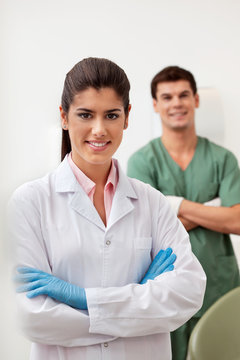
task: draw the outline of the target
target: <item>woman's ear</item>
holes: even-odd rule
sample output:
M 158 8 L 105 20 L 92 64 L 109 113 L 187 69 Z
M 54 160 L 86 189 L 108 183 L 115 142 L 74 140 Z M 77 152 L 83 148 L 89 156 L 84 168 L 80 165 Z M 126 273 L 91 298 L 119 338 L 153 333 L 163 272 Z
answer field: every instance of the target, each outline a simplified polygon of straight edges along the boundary
M 61 105 L 59 107 L 61 119 L 62 128 L 65 130 L 68 130 L 68 124 L 67 115 L 65 111 L 63 109 Z
M 127 129 L 128 125 L 129 114 L 131 109 L 131 104 L 129 104 L 128 109 L 128 114 L 125 119 L 124 125 L 124 129 Z

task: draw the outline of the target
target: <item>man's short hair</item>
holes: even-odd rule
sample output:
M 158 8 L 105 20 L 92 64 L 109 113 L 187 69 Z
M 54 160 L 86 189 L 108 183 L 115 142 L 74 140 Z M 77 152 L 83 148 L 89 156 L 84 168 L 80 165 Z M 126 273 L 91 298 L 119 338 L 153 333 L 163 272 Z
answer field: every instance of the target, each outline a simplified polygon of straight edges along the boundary
M 194 95 L 197 93 L 197 86 L 194 77 L 190 71 L 184 69 L 177 66 L 169 66 L 167 67 L 166 67 L 154 76 L 151 83 L 151 93 L 153 98 L 156 99 L 157 86 L 159 83 L 166 82 L 174 82 L 180 80 L 185 80 L 189 82 Z

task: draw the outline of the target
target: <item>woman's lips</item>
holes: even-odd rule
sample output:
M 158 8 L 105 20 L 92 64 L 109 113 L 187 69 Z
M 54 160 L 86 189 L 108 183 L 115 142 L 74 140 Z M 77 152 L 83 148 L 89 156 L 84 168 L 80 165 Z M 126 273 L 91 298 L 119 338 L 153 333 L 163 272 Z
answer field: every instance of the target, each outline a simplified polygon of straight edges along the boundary
M 108 144 L 111 142 L 109 141 L 102 142 L 92 141 L 86 141 L 89 146 L 96 151 L 101 151 L 105 150 L 108 146 Z

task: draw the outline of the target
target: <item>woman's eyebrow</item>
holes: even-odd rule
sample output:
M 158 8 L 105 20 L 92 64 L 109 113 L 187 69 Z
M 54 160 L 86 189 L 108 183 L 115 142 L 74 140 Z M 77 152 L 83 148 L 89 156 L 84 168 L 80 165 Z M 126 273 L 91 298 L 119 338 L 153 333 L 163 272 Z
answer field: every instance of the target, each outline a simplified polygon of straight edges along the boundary
M 91 109 L 81 108 L 77 108 L 76 110 L 78 111 L 79 110 L 88 112 L 92 113 L 95 111 L 89 110 Z
M 121 112 L 121 109 L 117 108 L 113 109 L 112 109 L 105 111 L 105 113 L 118 111 Z
M 94 111 L 86 108 L 78 108 L 75 110 L 79 111 L 83 111 L 91 113 L 95 112 Z M 113 108 L 115 109 L 110 109 L 105 111 L 105 113 L 113 112 L 117 111 L 121 112 L 121 109 L 117 108 Z

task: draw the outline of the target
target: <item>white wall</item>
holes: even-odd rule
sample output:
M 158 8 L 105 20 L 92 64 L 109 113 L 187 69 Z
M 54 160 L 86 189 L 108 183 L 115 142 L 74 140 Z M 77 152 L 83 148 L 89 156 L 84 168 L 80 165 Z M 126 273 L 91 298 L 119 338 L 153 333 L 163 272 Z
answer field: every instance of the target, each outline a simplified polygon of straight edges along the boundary
M 240 61 L 239 22 L 240 2 L 236 0 L 204 0 L 200 1 L 188 0 L 123 0 L 119 1 L 109 0 L 2 0 L 0 9 L 1 43 L 0 91 L 1 139 L 1 201 L 3 205 L 14 188 L 23 182 L 42 175 L 57 165 L 59 161 L 59 121 L 58 108 L 65 74 L 74 64 L 84 57 L 92 56 L 105 57 L 115 61 L 125 69 L 132 85 L 131 100 L 133 107 L 130 119 L 130 127 L 126 132 L 124 141 L 117 155 L 125 170 L 127 160 L 130 154 L 149 140 L 152 135 L 152 111 L 149 87 L 152 77 L 164 66 L 176 64 L 184 67 L 193 72 L 200 87 L 216 87 L 222 97 L 225 119 L 225 145 L 240 158 L 240 109 L 239 105 L 240 83 L 239 65 Z M 16 360 L 27 359 L 28 346 L 11 330 L 14 329 L 11 303 L 5 295 L 5 306 L 4 315 L 5 323 L 0 345 L 1 359 Z M 2 254 L 6 257 L 5 235 L 1 237 Z M 1 227 L 5 223 L 3 210 L 1 210 Z

